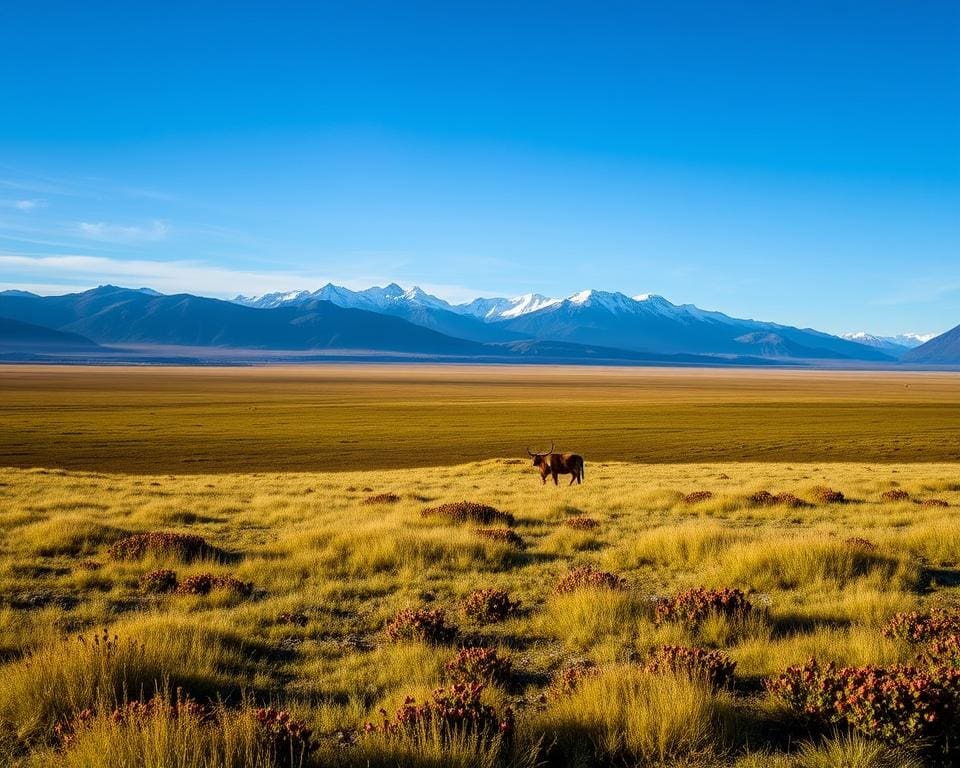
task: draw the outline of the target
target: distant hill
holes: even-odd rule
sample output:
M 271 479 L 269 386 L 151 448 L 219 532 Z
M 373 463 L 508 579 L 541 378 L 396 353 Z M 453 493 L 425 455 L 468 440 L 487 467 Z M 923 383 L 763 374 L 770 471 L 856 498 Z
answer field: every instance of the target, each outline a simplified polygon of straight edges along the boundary
M 77 334 L 65 332 L 0 316 L 0 352 L 19 351 L 27 351 L 41 353 L 88 352 L 97 349 L 98 345 L 89 339 Z
M 901 358 L 905 362 L 920 364 L 939 364 L 960 365 L 960 325 L 911 350 Z

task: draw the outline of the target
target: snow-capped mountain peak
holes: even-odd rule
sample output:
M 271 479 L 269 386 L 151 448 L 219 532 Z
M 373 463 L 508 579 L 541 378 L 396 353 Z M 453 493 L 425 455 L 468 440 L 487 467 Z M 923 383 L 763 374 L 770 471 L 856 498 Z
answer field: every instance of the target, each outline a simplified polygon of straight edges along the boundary
M 879 349 L 910 348 L 917 347 L 935 337 L 937 334 L 928 334 L 906 333 L 893 336 L 879 336 L 863 331 L 838 334 L 842 338 Z

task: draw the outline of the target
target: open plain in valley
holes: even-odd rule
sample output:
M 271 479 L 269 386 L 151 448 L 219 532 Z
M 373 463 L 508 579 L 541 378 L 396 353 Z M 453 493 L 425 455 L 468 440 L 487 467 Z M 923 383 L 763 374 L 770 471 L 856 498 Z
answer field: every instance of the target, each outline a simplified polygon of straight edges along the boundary
M 16 766 L 667 766 L 713 768 L 954 765 L 960 718 L 960 376 L 932 373 L 361 366 L 211 369 L 104 369 L 10 366 L 0 370 L 0 761 Z M 547 449 L 552 441 L 587 458 L 583 485 L 542 485 L 524 448 Z

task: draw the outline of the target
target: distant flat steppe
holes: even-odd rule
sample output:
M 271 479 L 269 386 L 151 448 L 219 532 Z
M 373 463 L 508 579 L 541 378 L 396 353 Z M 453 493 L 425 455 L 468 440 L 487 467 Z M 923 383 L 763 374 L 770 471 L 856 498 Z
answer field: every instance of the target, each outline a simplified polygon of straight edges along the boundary
M 523 455 L 525 445 L 582 451 L 591 460 L 654 463 L 744 461 L 800 461 L 931 462 L 960 460 L 960 374 L 921 372 L 852 372 L 569 367 L 410 365 L 327 365 L 237 368 L 0 366 L 0 465 L 122 472 L 204 472 L 349 470 L 449 465 L 498 456 Z

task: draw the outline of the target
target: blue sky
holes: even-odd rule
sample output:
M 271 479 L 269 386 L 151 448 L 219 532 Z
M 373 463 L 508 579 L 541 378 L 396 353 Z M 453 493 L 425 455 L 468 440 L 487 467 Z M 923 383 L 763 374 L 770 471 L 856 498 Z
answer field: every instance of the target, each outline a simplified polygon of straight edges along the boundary
M 336 283 L 359 287 L 391 281 L 421 285 L 451 300 L 529 292 L 566 296 L 587 287 L 663 294 L 675 302 L 831 331 L 938 332 L 960 323 L 960 9 L 956 2 L 369 3 L 48 3 L 40 1 L 6 7 L 0 34 L 0 287 L 27 287 L 47 294 L 109 282 L 225 296 Z

